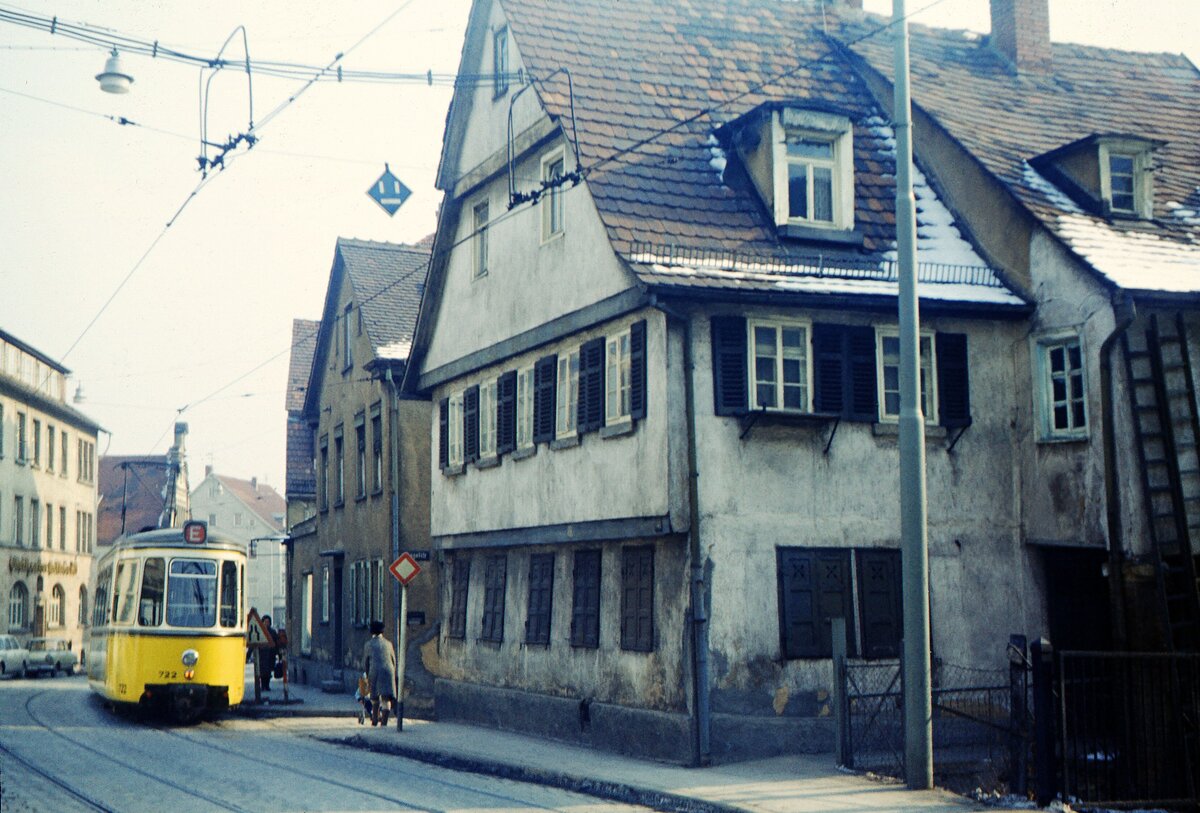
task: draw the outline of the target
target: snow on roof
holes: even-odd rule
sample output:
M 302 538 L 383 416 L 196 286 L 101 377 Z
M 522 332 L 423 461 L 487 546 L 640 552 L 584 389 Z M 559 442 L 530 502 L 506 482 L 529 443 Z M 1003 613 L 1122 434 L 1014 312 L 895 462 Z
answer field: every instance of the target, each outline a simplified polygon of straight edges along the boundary
M 1178 293 L 1200 292 L 1200 250 L 1194 245 L 1166 239 L 1156 234 L 1116 229 L 1101 219 L 1082 214 L 1062 214 L 1057 217 L 1054 230 L 1096 270 L 1120 287 L 1133 290 L 1154 290 Z
M 921 170 L 914 164 L 912 168 L 912 181 L 917 213 L 917 246 L 918 262 L 966 266 L 985 266 L 986 264 L 957 228 L 953 215 L 938 197 Z M 895 151 L 895 138 L 893 128 L 878 116 L 872 116 L 861 123 L 869 131 L 881 138 L 889 149 Z M 883 253 L 888 260 L 896 260 L 895 249 Z
M 411 340 L 403 340 L 379 347 L 376 351 L 376 356 L 381 359 L 390 360 L 406 360 L 410 353 L 412 345 Z

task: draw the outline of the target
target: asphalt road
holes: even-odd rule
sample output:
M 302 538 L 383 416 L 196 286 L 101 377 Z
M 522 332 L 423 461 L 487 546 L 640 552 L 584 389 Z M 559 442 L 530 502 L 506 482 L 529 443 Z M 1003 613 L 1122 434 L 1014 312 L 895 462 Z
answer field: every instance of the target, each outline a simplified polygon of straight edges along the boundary
M 234 718 L 182 727 L 115 714 L 90 692 L 83 676 L 0 681 L 0 809 L 7 811 L 173 811 L 375 811 L 410 810 L 433 811 L 633 811 L 645 808 L 610 803 L 552 788 L 460 772 L 316 740 L 305 729 L 268 720 L 258 721 Z

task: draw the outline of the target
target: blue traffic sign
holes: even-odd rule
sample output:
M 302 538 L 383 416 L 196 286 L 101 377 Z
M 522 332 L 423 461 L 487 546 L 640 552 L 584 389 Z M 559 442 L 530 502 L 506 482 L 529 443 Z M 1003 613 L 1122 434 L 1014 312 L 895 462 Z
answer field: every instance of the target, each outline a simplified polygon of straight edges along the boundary
M 385 171 L 366 193 L 374 200 L 391 216 L 398 210 L 411 195 L 411 191 L 395 176 L 391 172 L 389 167 L 385 163 Z

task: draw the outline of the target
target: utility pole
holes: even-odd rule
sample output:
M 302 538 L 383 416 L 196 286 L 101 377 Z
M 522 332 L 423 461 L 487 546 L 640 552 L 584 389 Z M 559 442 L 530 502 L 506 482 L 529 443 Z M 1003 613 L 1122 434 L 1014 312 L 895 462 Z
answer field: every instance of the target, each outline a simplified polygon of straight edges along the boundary
M 933 782 L 932 738 L 925 457 L 925 432 L 920 383 L 919 310 L 917 289 L 915 205 L 912 186 L 911 104 L 909 90 L 909 62 L 906 0 L 893 0 L 893 21 L 895 41 L 894 124 L 896 139 L 896 233 L 899 274 L 900 382 L 901 405 L 899 422 L 902 577 L 903 585 L 903 676 L 905 723 L 905 771 L 909 789 L 931 789 Z

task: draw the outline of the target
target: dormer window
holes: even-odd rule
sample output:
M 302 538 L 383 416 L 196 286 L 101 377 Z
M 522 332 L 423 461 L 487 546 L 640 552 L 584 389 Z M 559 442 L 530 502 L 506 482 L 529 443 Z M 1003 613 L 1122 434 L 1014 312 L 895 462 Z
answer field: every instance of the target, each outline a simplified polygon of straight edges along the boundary
M 1152 214 L 1153 198 L 1150 168 L 1151 146 L 1147 142 L 1128 140 L 1100 141 L 1099 148 L 1101 195 L 1108 213 L 1133 217 L 1150 218 Z
M 722 128 L 717 135 L 727 150 L 736 154 L 737 163 L 749 179 L 765 205 L 781 237 L 810 241 L 846 244 L 861 243 L 862 235 L 854 231 L 854 204 L 853 127 L 849 117 L 836 112 L 810 109 L 797 105 L 766 104 Z

